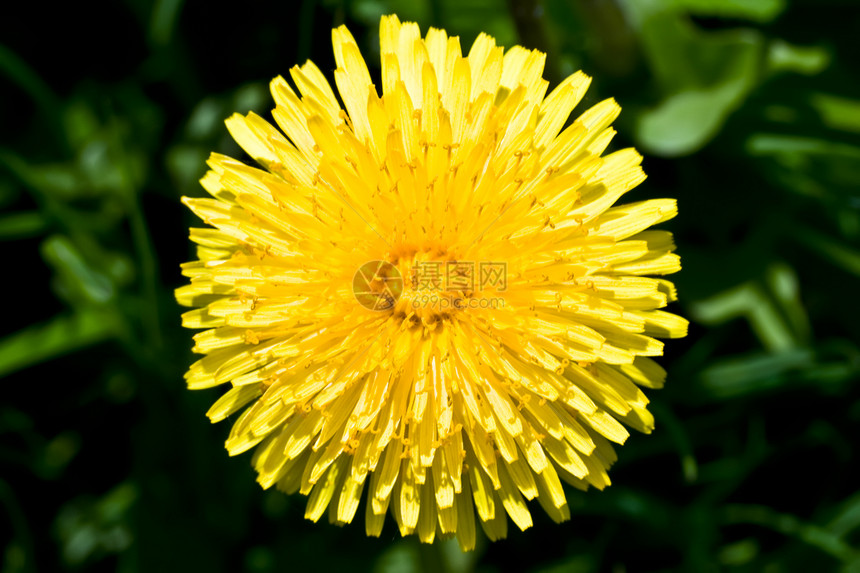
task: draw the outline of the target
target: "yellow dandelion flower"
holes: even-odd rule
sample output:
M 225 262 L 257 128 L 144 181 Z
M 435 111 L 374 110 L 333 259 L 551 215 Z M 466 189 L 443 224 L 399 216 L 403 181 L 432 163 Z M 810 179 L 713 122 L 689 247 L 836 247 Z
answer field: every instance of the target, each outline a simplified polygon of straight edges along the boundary
M 660 309 L 676 297 L 671 281 L 646 277 L 680 270 L 670 232 L 646 229 L 677 214 L 674 200 L 664 199 L 612 206 L 644 178 L 638 152 L 628 148 L 604 156 L 620 107 L 611 99 L 599 103 L 562 129 L 590 83 L 580 71 L 550 91 L 542 76 L 545 54 L 516 46 L 506 51 L 481 34 L 464 57 L 458 39 L 432 27 L 423 39 L 417 25 L 388 16 L 380 24 L 382 96 L 378 93 L 353 37 L 344 26 L 333 31 L 336 85 L 345 110 L 321 71 L 310 61 L 289 71 L 298 93 L 280 76 L 271 82 L 276 128 L 256 114 L 234 115 L 225 122 L 232 136 L 262 169 L 213 153 L 202 185 L 213 197 L 183 200 L 210 228 L 191 228 L 199 259 L 182 266 L 191 283 L 176 290 L 179 303 L 196 309 L 183 313 L 183 325 L 196 330 L 194 351 L 205 355 L 185 375 L 190 389 L 232 385 L 207 413 L 213 423 L 239 412 L 225 446 L 232 456 L 253 448 L 259 484 L 309 496 L 306 517 L 316 522 L 326 510 L 334 523 L 352 522 L 365 492 L 366 533 L 378 537 L 390 511 L 402 535 L 417 533 L 423 542 L 455 535 L 465 550 L 474 547 L 477 521 L 492 540 L 506 536 L 508 515 L 521 530 L 533 524 L 526 500 L 535 499 L 556 522 L 570 518 L 562 481 L 581 489 L 609 486 L 607 471 L 631 428 L 648 434 L 654 425 L 641 387 L 660 388 L 666 373 L 649 357 L 662 355 L 661 337 L 684 336 L 687 321 Z

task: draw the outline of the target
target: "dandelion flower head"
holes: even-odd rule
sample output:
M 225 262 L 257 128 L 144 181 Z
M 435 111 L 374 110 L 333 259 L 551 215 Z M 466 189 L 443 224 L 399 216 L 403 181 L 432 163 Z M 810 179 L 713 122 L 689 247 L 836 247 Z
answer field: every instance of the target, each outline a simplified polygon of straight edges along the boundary
M 661 388 L 666 373 L 651 357 L 663 354 L 660 338 L 684 336 L 687 321 L 660 309 L 676 297 L 672 282 L 655 277 L 680 270 L 670 232 L 648 229 L 676 215 L 676 202 L 662 198 L 615 206 L 616 201 L 645 178 L 637 151 L 626 149 L 603 155 L 615 131 L 609 126 L 621 110 L 613 99 L 602 101 L 569 122 L 591 79 L 578 71 L 548 93 L 543 53 L 516 46 L 506 51 L 482 33 L 464 56 L 458 39 L 432 27 L 422 39 L 418 26 L 388 15 L 380 23 L 381 93 L 374 84 L 354 38 L 344 26 L 333 30 L 336 94 L 322 72 L 310 61 L 289 71 L 295 88 L 280 76 L 271 82 L 276 127 L 254 113 L 229 117 L 230 134 L 259 167 L 213 153 L 202 185 L 212 197 L 183 200 L 210 227 L 190 229 L 199 259 L 182 266 L 190 282 L 176 291 L 178 302 L 193 309 L 183 314 L 183 325 L 196 330 L 194 351 L 204 355 L 186 374 L 189 389 L 231 386 L 207 413 L 212 422 L 234 419 L 225 447 L 232 456 L 252 449 L 259 484 L 309 496 L 305 517 L 349 524 L 363 502 L 367 534 L 379 536 L 388 512 L 403 535 L 415 533 L 425 542 L 455 535 L 464 549 L 473 548 L 478 524 L 493 541 L 507 535 L 508 518 L 522 530 L 532 525 L 532 499 L 556 522 L 570 518 L 562 481 L 580 489 L 609 486 L 607 471 L 631 428 L 648 434 L 654 426 L 642 388 Z

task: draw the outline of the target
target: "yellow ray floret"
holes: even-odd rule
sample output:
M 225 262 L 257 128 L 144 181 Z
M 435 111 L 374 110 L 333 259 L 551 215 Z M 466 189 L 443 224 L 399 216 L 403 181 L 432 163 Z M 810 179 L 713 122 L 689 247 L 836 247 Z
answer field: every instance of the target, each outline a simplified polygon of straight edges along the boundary
M 204 355 L 186 374 L 189 389 L 231 385 L 207 413 L 212 421 L 234 420 L 226 448 L 232 456 L 251 449 L 260 485 L 309 496 L 306 517 L 351 523 L 363 502 L 368 535 L 379 535 L 389 512 L 402 535 L 415 533 L 425 542 L 455 535 L 464 549 L 473 548 L 478 523 L 491 540 L 506 536 L 508 516 L 520 530 L 532 526 L 533 499 L 557 522 L 570 517 L 562 481 L 581 489 L 609 486 L 608 468 L 616 459 L 612 443 L 624 444 L 630 428 L 649 434 L 654 424 L 643 388 L 661 388 L 666 373 L 651 357 L 662 355 L 662 339 L 684 336 L 687 321 L 660 309 L 677 297 L 672 282 L 658 277 L 681 269 L 670 232 L 649 229 L 678 212 L 672 199 L 614 205 L 645 178 L 639 153 L 629 148 L 605 155 L 620 108 L 612 99 L 597 104 L 565 126 L 591 81 L 579 71 L 547 94 L 548 83 L 541 78 L 545 55 L 517 46 L 506 51 L 481 34 L 464 57 L 458 38 L 432 28 L 423 39 L 417 26 L 388 15 L 380 22 L 381 94 L 347 28 L 333 30 L 336 94 L 320 70 L 310 61 L 289 71 L 294 87 L 280 76 L 271 82 L 276 127 L 253 113 L 228 118 L 229 132 L 259 168 L 213 153 L 202 186 L 213 198 L 183 200 L 209 227 L 190 230 L 200 260 L 182 265 L 189 283 L 176 291 L 185 327 L 198 329 L 193 350 Z

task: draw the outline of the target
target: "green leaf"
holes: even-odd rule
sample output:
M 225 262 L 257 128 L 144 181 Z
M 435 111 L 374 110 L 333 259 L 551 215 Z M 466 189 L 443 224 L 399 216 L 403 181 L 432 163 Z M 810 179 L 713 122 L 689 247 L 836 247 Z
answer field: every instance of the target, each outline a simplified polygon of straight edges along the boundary
M 860 146 L 845 144 L 818 138 L 793 135 L 772 134 L 764 133 L 755 133 L 746 141 L 746 151 L 752 155 L 801 154 L 830 156 L 835 155 L 842 156 L 855 160 L 860 158 Z
M 166 164 L 174 183 L 175 188 L 185 195 L 199 193 L 199 179 L 206 173 L 206 162 L 209 152 L 200 145 L 178 144 L 171 147 L 166 154 Z
M 494 37 L 498 45 L 508 48 L 518 43 L 518 35 L 508 7 L 508 3 L 503 0 L 424 0 L 428 5 L 428 16 L 434 12 L 434 5 L 438 5 L 437 11 L 445 15 L 445 25 L 449 34 L 461 36 L 461 45 L 466 54 L 472 42 L 480 32 L 484 32 Z M 409 0 L 391 0 L 389 4 L 395 11 L 402 6 L 407 8 L 415 2 Z
M 715 361 L 700 373 L 700 384 L 703 390 L 715 398 L 724 399 L 731 398 L 779 387 L 785 384 L 785 375 L 806 368 L 812 367 L 814 363 L 814 354 L 809 349 L 775 354 L 763 353 L 750 353 L 743 356 Z
M 81 438 L 77 433 L 70 431 L 64 431 L 55 437 L 46 444 L 36 467 L 39 474 L 42 479 L 55 479 L 60 478 L 64 469 L 79 452 L 81 445 Z
M 860 251 L 843 244 L 836 239 L 810 228 L 801 227 L 795 230 L 796 236 L 800 243 L 812 249 L 843 270 L 860 278 Z
M 650 153 L 667 157 L 675 157 L 695 152 L 718 134 L 727 116 L 735 107 L 739 94 L 737 89 L 731 86 L 721 86 L 709 91 L 688 90 L 669 97 L 655 108 L 640 115 L 635 129 L 639 145 Z
M 251 83 L 243 86 L 236 90 L 233 95 L 231 105 L 233 110 L 241 111 L 239 113 L 246 113 L 250 110 L 261 112 L 268 109 L 270 98 L 267 85 L 263 83 Z
M 844 562 L 850 563 L 860 558 L 860 553 L 828 530 L 814 524 L 809 524 L 790 514 L 776 512 L 766 506 L 736 504 L 727 506 L 723 513 L 725 522 L 730 524 L 741 523 L 760 525 L 789 536 L 795 537 Z
M 79 565 L 103 553 L 119 553 L 129 548 L 134 540 L 130 522 L 130 512 L 139 495 L 137 486 L 127 482 L 117 486 L 98 500 L 88 499 L 82 496 L 65 505 L 60 511 L 56 520 L 56 529 L 60 539 L 63 557 L 67 564 L 74 566 Z
M 398 2 L 393 2 L 381 0 L 366 0 L 361 2 L 354 2 L 350 3 L 351 15 L 358 21 L 368 26 L 378 26 L 380 19 L 383 15 L 390 14 Z M 401 19 L 422 21 L 426 19 L 427 10 L 424 2 L 415 2 L 405 3 L 406 12 L 397 12 Z
M 0 377 L 33 365 L 106 340 L 118 333 L 118 323 L 113 315 L 104 312 L 82 311 L 72 315 L 58 316 L 47 323 L 30 326 L 0 340 Z
M 769 22 L 778 16 L 784 9 L 786 4 L 785 0 L 668 0 L 670 5 L 679 9 L 687 10 L 694 14 L 703 16 L 744 19 L 759 22 Z
M 664 425 L 677 451 L 681 464 L 681 468 L 684 476 L 684 480 L 688 483 L 694 483 L 698 475 L 698 466 L 687 431 L 677 417 L 674 412 L 661 402 L 654 402 L 651 409 L 655 415 L 657 424 Z
M 184 131 L 188 138 L 197 141 L 206 141 L 220 134 L 224 129 L 223 119 L 229 115 L 226 104 L 222 99 L 211 97 L 205 99 L 198 104 L 191 112 Z
M 691 89 L 701 89 L 739 80 L 752 81 L 757 79 L 758 66 L 763 49 L 763 36 L 754 30 L 740 29 L 706 32 L 697 28 L 686 19 L 683 14 L 656 0 L 626 0 L 625 5 L 633 23 L 638 27 L 645 56 L 659 86 L 664 94 L 672 94 Z
M 27 211 L 10 214 L 6 216 L 0 217 L 0 240 L 17 240 L 40 235 L 48 229 L 48 222 L 45 216 L 41 212 L 35 211 Z
M 536 573 L 590 573 L 598 569 L 595 556 L 590 554 L 582 554 L 569 557 L 556 564 L 536 570 Z
M 860 101 L 846 98 L 837 95 L 822 93 L 815 93 L 810 96 L 810 103 L 819 115 L 822 121 L 827 127 L 856 133 L 860 133 Z
M 153 46 L 164 46 L 170 43 L 184 0 L 156 0 L 153 7 L 149 27 L 149 40 Z
M 705 33 L 695 28 L 676 11 L 653 0 L 637 1 L 627 0 L 626 4 L 634 22 L 638 25 L 645 54 L 656 81 L 665 96 L 662 102 L 652 109 L 642 112 L 636 123 L 637 144 L 649 153 L 671 157 L 689 154 L 701 148 L 717 134 L 727 118 L 742 102 L 759 80 L 759 65 L 763 50 L 763 39 L 759 33 L 749 30 L 735 30 Z
M 0 149 L 0 166 L 3 166 L 25 185 L 29 188 L 45 196 L 53 196 L 67 200 L 85 194 L 85 184 L 73 163 L 32 165 L 17 155 L 7 150 Z
M 91 262 L 77 246 L 68 237 L 61 235 L 54 235 L 42 242 L 41 251 L 44 259 L 57 273 L 63 293 L 68 296 L 71 302 L 81 302 L 102 304 L 112 299 L 116 294 L 116 289 L 110 277 L 100 269 L 95 268 Z
M 768 47 L 766 58 L 766 63 L 768 70 L 771 74 L 785 72 L 791 72 L 806 75 L 815 75 L 826 69 L 830 62 L 831 57 L 829 51 L 823 47 L 811 46 L 796 46 L 780 40 L 774 40 Z
M 783 263 L 773 263 L 765 270 L 765 283 L 768 288 L 768 292 L 772 295 L 776 306 L 784 318 L 796 344 L 807 345 L 810 340 L 810 325 L 806 310 L 801 302 L 799 285 L 799 281 L 796 273 L 792 267 Z
M 31 96 L 47 118 L 54 119 L 57 106 L 57 100 L 56 96 L 49 87 L 34 70 L 29 67 L 26 62 L 4 46 L 0 44 L 0 74 L 10 79 L 12 83 L 16 85 Z
M 827 524 L 827 530 L 838 538 L 843 538 L 860 526 L 860 494 L 856 494 L 841 504 L 838 514 Z
M 379 555 L 371 570 L 375 573 L 418 573 L 422 570 L 419 553 L 415 545 L 405 540 L 393 544 Z
M 747 564 L 757 557 L 759 553 L 759 545 L 755 538 L 748 538 L 737 542 L 726 545 L 719 550 L 718 556 L 718 560 L 722 565 L 733 566 L 737 566 Z
M 73 101 L 66 104 L 62 119 L 67 138 L 72 148 L 76 150 L 80 149 L 89 141 L 95 137 L 101 128 L 99 120 L 91 104 L 85 101 Z
M 800 336 L 781 313 L 777 305 L 778 301 L 774 301 L 758 283 L 751 281 L 727 290 L 705 300 L 698 301 L 691 306 L 691 314 L 696 321 L 706 324 L 720 324 L 738 317 L 745 317 L 764 347 L 775 352 L 787 351 L 797 347 L 800 343 Z

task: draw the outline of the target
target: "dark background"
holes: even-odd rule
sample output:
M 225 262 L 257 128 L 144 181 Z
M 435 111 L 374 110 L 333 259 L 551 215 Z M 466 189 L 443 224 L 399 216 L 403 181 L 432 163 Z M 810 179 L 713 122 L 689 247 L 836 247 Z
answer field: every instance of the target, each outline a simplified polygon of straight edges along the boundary
M 103 0 L 83 3 L 19 3 L 0 20 L 0 270 L 4 292 L 0 342 L 0 561 L 2 571 L 373 571 L 388 572 L 860 571 L 860 494 L 857 490 L 860 423 L 860 287 L 860 9 L 854 0 L 779 0 L 330 0 L 223 4 L 188 0 Z M 571 521 L 557 526 L 534 503 L 535 527 L 494 544 L 479 538 L 477 551 L 463 556 L 452 542 L 423 547 L 413 538 L 402 540 L 390 520 L 381 539 L 366 539 L 362 520 L 343 528 L 304 521 L 304 498 L 262 491 L 255 482 L 248 455 L 229 459 L 222 446 L 230 424 L 210 425 L 204 415 L 219 390 L 188 392 L 181 377 L 193 358 L 171 291 L 182 283 L 177 265 L 194 257 L 186 233 L 194 218 L 179 204 L 180 195 L 196 195 L 210 150 L 243 157 L 222 123 L 233 111 L 269 113 L 268 80 L 310 57 L 332 78 L 331 27 L 347 22 L 372 67 L 378 62 L 377 25 L 384 12 L 460 35 L 465 50 L 482 29 L 507 47 L 517 43 L 549 52 L 546 76 L 553 84 L 579 68 L 595 78 L 582 109 L 608 96 L 623 107 L 614 148 L 637 145 L 650 178 L 626 198 L 677 197 L 681 215 L 665 226 L 675 232 L 685 270 L 675 277 L 681 300 L 671 309 L 693 320 L 688 338 L 667 344 L 668 385 L 650 393 L 658 427 L 652 436 L 634 436 L 620 450 L 611 488 L 602 493 L 570 491 Z

